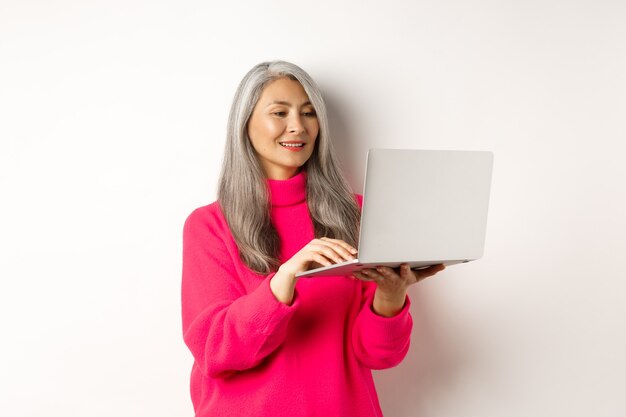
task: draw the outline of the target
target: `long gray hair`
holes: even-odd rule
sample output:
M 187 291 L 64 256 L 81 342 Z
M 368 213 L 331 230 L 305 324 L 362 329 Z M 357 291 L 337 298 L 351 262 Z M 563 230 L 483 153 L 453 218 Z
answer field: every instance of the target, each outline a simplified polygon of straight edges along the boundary
M 360 209 L 342 173 L 333 152 L 325 103 L 318 86 L 308 74 L 296 65 L 283 61 L 273 61 L 257 64 L 243 78 L 235 94 L 228 121 L 225 150 L 220 174 L 217 199 L 239 249 L 241 260 L 254 272 L 266 274 L 277 270 L 280 265 L 279 259 L 280 239 L 270 219 L 271 202 L 265 174 L 247 133 L 247 125 L 254 108 L 264 89 L 268 84 L 280 78 L 287 78 L 300 82 L 316 112 L 320 129 L 312 155 L 301 168 L 306 170 L 307 182 L 306 189 L 307 203 L 316 238 L 326 237 L 344 240 L 353 247 L 357 246 Z

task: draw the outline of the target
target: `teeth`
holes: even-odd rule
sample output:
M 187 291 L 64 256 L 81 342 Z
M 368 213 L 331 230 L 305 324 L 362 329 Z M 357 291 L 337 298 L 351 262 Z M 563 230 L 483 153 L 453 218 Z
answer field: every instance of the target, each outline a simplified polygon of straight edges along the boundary
M 281 143 L 279 144 L 285 147 L 301 147 L 305 145 L 303 144 L 291 144 Z

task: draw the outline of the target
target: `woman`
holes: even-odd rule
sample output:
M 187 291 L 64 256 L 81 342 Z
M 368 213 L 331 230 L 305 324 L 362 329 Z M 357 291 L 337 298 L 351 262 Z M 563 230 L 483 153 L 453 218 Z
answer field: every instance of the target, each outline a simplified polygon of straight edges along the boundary
M 296 279 L 295 274 L 315 266 L 355 259 L 362 196 L 353 194 L 341 174 L 332 149 L 324 101 L 316 84 L 301 68 L 283 61 L 261 63 L 250 70 L 239 86 L 231 108 L 225 153 L 220 177 L 217 202 L 195 209 L 185 221 L 183 241 L 182 308 L 184 339 L 195 359 L 191 376 L 191 397 L 197 417 L 245 415 L 258 416 L 382 416 L 370 369 L 382 369 L 396 366 L 407 353 L 412 325 L 407 294 L 408 286 L 443 269 L 442 265 L 415 272 L 404 265 L 397 269 L 385 268 L 365 270 L 352 276 Z

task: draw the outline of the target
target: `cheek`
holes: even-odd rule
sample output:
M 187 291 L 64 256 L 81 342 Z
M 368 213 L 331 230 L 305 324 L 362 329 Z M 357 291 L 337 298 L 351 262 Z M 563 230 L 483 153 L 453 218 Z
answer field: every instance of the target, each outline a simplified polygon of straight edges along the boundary
M 251 118 L 248 128 L 248 135 L 253 141 L 259 143 L 273 140 L 281 131 L 280 122 L 274 119 L 262 117 Z
M 260 121 L 259 125 L 259 129 L 264 137 L 269 140 L 275 139 L 284 129 L 281 122 L 276 120 L 269 119 L 265 119 Z
M 312 139 L 316 139 L 319 133 L 319 125 L 317 121 L 312 121 L 308 126 L 308 132 L 311 138 Z

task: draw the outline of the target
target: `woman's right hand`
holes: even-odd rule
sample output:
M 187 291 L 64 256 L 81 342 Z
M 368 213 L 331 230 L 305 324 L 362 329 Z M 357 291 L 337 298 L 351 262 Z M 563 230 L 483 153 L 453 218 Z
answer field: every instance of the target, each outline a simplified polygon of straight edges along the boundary
M 295 277 L 296 273 L 302 272 L 322 266 L 329 266 L 338 263 L 355 259 L 357 250 L 343 240 L 322 237 L 318 239 L 314 239 L 305 246 L 279 267 L 279 271 L 283 271 Z
M 287 261 L 281 265 L 276 273 L 270 281 L 270 288 L 277 300 L 287 305 L 291 305 L 294 295 L 295 286 L 297 281 L 296 274 L 320 266 L 326 266 L 354 259 L 357 250 L 347 243 L 341 240 L 323 237 L 319 239 L 314 239 L 295 254 Z

